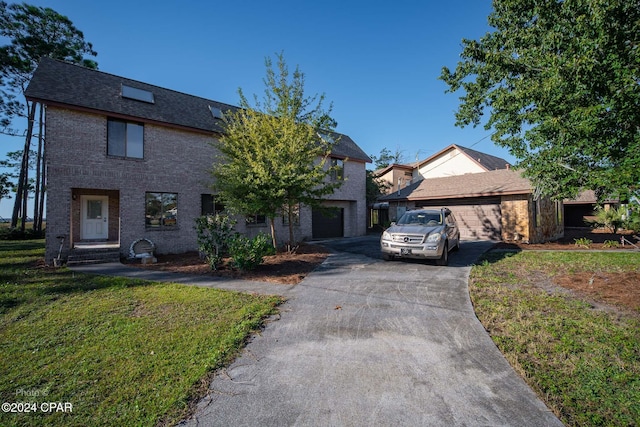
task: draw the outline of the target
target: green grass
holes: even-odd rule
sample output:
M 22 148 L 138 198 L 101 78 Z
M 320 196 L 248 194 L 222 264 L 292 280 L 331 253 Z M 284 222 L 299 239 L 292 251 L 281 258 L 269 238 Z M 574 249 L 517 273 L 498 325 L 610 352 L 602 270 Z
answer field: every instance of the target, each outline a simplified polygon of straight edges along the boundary
M 1 241 L 0 247 L 0 394 L 3 402 L 35 402 L 37 413 L 0 413 L 0 425 L 153 426 L 161 422 L 175 422 L 187 413 L 189 403 L 202 394 L 213 371 L 229 363 L 246 341 L 247 336 L 257 329 L 265 317 L 274 312 L 281 299 L 211 289 L 78 274 L 66 269 L 53 270 L 36 267 L 36 262 L 43 257 L 43 241 Z M 40 406 L 44 402 L 70 402 L 73 413 L 43 413 Z
M 627 426 L 640 424 L 640 317 L 637 312 L 620 312 L 597 310 L 588 303 L 568 293 L 556 292 L 549 285 L 553 275 L 583 272 L 613 272 L 622 273 L 640 270 L 640 253 L 530 252 L 524 251 L 519 253 L 490 252 L 479 265 L 474 266 L 471 274 L 470 291 L 476 314 L 507 359 L 566 425 L 575 426 Z

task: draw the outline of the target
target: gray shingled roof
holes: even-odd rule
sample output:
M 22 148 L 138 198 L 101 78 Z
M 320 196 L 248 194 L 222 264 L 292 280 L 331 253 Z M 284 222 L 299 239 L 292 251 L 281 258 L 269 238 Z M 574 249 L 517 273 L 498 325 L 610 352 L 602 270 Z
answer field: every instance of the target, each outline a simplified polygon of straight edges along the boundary
M 100 112 L 108 115 L 121 116 L 208 132 L 222 133 L 221 121 L 212 115 L 209 107 L 214 107 L 224 111 L 237 109 L 238 107 L 175 91 L 53 59 L 43 57 L 25 93 L 26 98 L 48 104 L 57 105 Z M 349 136 L 335 133 L 341 138 L 336 138 L 338 142 L 332 153 L 337 156 L 368 162 L 372 161 Z M 153 104 L 121 97 L 121 86 L 123 85 L 152 92 L 156 101 Z
M 527 194 L 532 192 L 533 188 L 529 180 L 521 176 L 520 172 L 509 169 L 502 169 L 493 171 L 436 178 L 425 179 L 412 184 L 399 192 L 395 192 L 379 198 L 379 201 L 408 200 L 429 200 L 476 197 L 521 194 Z
M 484 153 L 461 146 L 457 144 L 452 144 L 448 146 L 429 157 L 421 161 L 414 163 L 415 167 L 420 167 L 422 165 L 450 150 L 456 148 L 487 171 L 503 169 L 506 169 L 509 162 L 502 158 Z
M 502 169 L 506 169 L 509 162 L 502 158 L 484 153 L 455 144 L 461 150 L 469 157 L 477 162 L 489 171 Z

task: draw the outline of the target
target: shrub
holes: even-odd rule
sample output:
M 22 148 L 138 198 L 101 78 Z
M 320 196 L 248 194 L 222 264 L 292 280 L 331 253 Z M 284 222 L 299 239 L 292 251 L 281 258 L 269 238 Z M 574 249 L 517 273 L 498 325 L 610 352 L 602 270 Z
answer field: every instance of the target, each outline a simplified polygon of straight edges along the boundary
M 596 208 L 594 225 L 601 226 L 609 229 L 612 233 L 616 233 L 619 228 L 623 226 L 624 219 L 627 213 L 627 209 L 624 207 L 615 208 L 611 207 L 609 209 L 600 206 Z
M 206 258 L 212 270 L 216 270 L 222 263 L 223 257 L 228 249 L 230 243 L 238 233 L 233 230 L 236 222 L 227 215 L 216 214 L 203 216 L 196 219 L 197 242 L 200 251 Z
M 585 237 L 581 237 L 583 238 L 574 239 L 575 243 L 575 246 L 584 248 L 589 249 L 593 241 Z
M 617 248 L 620 246 L 619 242 L 618 242 L 614 240 L 606 240 L 603 244 L 604 247 L 607 248 Z
M 229 243 L 229 254 L 233 261 L 233 266 L 243 271 L 252 270 L 263 262 L 265 256 L 270 255 L 275 253 L 270 236 L 261 233 L 252 239 L 238 234 L 233 237 Z
M 44 237 L 46 231 L 38 232 L 30 228 L 26 228 L 23 232 L 20 227 L 13 228 L 7 227 L 2 227 L 0 230 L 0 240 L 29 240 L 40 239 Z
M 627 230 L 631 230 L 637 233 L 640 232 L 640 210 L 637 204 L 632 204 L 634 205 L 629 206 L 627 213 L 625 216 L 623 225 Z

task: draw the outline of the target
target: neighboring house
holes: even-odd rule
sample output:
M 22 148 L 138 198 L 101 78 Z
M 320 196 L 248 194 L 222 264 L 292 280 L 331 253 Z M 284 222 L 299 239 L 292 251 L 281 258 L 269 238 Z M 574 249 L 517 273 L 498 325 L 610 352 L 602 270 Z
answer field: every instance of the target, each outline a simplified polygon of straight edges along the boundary
M 61 254 L 63 260 L 81 242 L 104 242 L 117 246 L 121 255 L 128 255 L 131 243 L 147 238 L 155 244 L 157 253 L 180 253 L 197 249 L 194 221 L 200 215 L 217 211 L 222 208 L 210 189 L 210 170 L 216 154 L 215 143 L 222 133 L 221 118 L 225 111 L 236 107 L 63 62 L 44 58 L 36 71 L 26 92 L 27 99 L 46 105 L 47 218 L 46 257 L 47 264 L 58 255 L 60 238 L 64 237 Z M 343 170 L 332 178 L 344 180 L 342 187 L 326 198 L 324 205 L 337 208 L 335 217 L 327 218 L 306 206 L 298 207 L 295 229 L 298 239 L 339 236 L 357 236 L 366 233 L 365 166 L 371 160 L 348 136 L 336 134 L 339 139 L 331 155 L 331 162 L 342 166 Z M 251 236 L 269 230 L 264 217 L 259 214 L 239 220 L 236 229 Z M 288 224 L 281 218 L 276 220 L 278 237 L 288 238 Z
M 386 193 L 394 192 L 411 184 L 414 181 L 413 174 L 415 166 L 402 164 L 391 164 L 385 168 L 379 169 L 373 172 L 373 176 L 380 182 L 385 184 Z
M 371 209 L 371 218 L 380 220 L 379 225 L 396 220 L 405 210 L 420 207 L 449 207 L 457 218 L 463 239 L 517 240 L 531 242 L 547 241 L 563 235 L 562 204 L 536 198 L 531 183 L 517 172 L 512 170 L 507 160 L 453 144 L 424 160 L 411 165 L 393 165 L 381 172 L 380 178 L 392 176 L 395 169 L 397 174 L 408 174 L 411 167 L 412 180 L 409 185 L 396 186 L 389 194 L 378 199 Z
M 507 161 L 501 158 L 476 151 L 456 144 L 453 144 L 421 161 L 409 164 L 393 164 L 381 169 L 376 170 L 373 174 L 377 180 L 386 183 L 387 193 L 395 192 L 413 183 L 424 179 L 484 172 L 501 169 L 509 169 L 510 165 Z
M 485 172 L 494 170 L 509 169 L 510 165 L 507 161 L 501 158 L 467 148 L 456 144 L 452 144 L 431 156 L 417 163 L 414 168 L 413 175 L 414 180 L 425 179 Z
M 563 201 L 564 205 L 565 219 L 565 227 L 572 227 L 577 228 L 590 227 L 595 219 L 597 206 L 601 206 L 607 209 L 619 206 L 619 200 L 608 199 L 601 203 L 598 202 L 595 192 L 592 190 L 584 190 L 574 199 L 566 199 Z

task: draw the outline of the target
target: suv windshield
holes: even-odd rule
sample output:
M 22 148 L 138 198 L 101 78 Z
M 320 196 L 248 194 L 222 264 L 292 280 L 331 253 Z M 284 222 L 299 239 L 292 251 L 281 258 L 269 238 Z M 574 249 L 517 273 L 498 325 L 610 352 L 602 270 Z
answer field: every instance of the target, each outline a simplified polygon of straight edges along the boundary
M 415 225 L 433 226 L 442 225 L 442 220 L 441 216 L 439 212 L 405 212 L 396 224 L 401 225 L 410 225 L 417 224 Z

